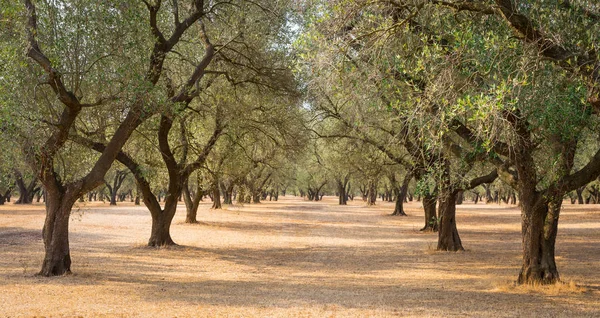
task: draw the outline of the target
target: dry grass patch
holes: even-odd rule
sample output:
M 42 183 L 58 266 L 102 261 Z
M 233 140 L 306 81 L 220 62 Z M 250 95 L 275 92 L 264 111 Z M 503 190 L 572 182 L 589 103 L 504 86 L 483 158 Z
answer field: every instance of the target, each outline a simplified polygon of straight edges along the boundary
M 43 253 L 41 230 L 44 219 L 43 205 L 0 206 L 0 316 L 93 317 L 469 317 L 561 316 L 568 317 L 594 317 L 600 313 L 600 276 L 596 274 L 600 265 L 600 210 L 595 206 L 566 206 L 561 218 L 557 248 L 559 272 L 569 283 L 549 287 L 541 286 L 530 289 L 505 283 L 516 279 L 521 259 L 519 211 L 515 207 L 466 203 L 457 210 L 457 224 L 466 252 L 436 252 L 437 233 L 418 231 L 424 224 L 420 204 L 416 202 L 406 204 L 407 217 L 392 217 L 393 203 L 381 203 L 369 208 L 360 201 L 350 202 L 349 206 L 338 206 L 333 196 L 317 203 L 287 196 L 276 202 L 228 206 L 221 210 L 210 210 L 210 202 L 202 203 L 198 216 L 199 224 L 184 224 L 185 207 L 180 206 L 172 227 L 172 237 L 180 246 L 150 249 L 146 244 L 150 233 L 151 219 L 146 209 L 128 203 L 113 207 L 99 203 L 83 205 L 72 217 L 70 237 L 73 276 L 54 278 L 33 277 L 41 264 Z
M 493 291 L 497 292 L 520 293 L 536 293 L 555 296 L 561 295 L 565 296 L 569 295 L 587 293 L 588 289 L 572 281 L 564 282 L 560 281 L 553 284 L 532 284 L 518 285 L 514 282 L 506 282 L 497 284 Z

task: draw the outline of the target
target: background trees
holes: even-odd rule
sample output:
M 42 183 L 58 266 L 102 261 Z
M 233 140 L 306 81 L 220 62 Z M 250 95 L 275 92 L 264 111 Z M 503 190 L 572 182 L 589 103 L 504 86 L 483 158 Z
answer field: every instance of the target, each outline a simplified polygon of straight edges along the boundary
M 423 200 L 424 230 L 438 231 L 438 250 L 463 250 L 454 213 L 466 191 L 481 191 L 487 200 L 520 201 L 523 223 L 523 261 L 519 283 L 551 283 L 560 279 L 553 255 L 561 204 L 566 194 L 579 203 L 599 196 L 594 182 L 600 174 L 597 113 L 600 108 L 599 8 L 594 1 L 351 1 L 155 1 L 99 3 L 82 1 L 41 2 L 26 0 L 22 3 L 3 1 L 0 19 L 0 128 L 3 144 L 20 145 L 21 155 L 7 150 L 0 165 L 0 204 L 17 188 L 20 203 L 30 203 L 42 184 L 46 196 L 47 216 L 44 228 L 45 257 L 40 274 L 48 276 L 69 273 L 68 221 L 73 202 L 105 183 L 113 205 L 129 171 L 136 181 L 135 189 L 153 217 L 149 246 L 175 245 L 169 231 L 180 197 L 184 196 L 190 224 L 196 221 L 199 200 L 208 192 L 218 210 L 223 202 L 254 203 L 276 198 L 292 184 L 309 200 L 319 201 L 325 193 L 337 194 L 342 206 L 358 191 L 368 205 L 375 204 L 379 194 L 386 200 L 396 197 L 395 215 L 402 215 L 408 184 L 415 179 L 415 194 Z

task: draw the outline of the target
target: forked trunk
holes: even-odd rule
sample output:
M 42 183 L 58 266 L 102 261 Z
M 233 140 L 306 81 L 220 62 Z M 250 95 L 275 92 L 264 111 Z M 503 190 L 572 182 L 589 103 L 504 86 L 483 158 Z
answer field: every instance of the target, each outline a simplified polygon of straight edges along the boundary
M 394 189 L 395 197 L 395 208 L 392 214 L 392 215 L 397 216 L 407 216 L 403 209 L 404 198 L 402 195 L 402 190 L 400 189 Z
M 186 180 L 186 183 L 183 188 L 183 198 L 185 203 L 186 209 L 186 218 L 185 222 L 190 224 L 197 223 L 197 213 L 202 195 L 201 190 L 198 186 L 193 196 L 190 193 L 188 185 Z
M 459 251 L 464 250 L 457 229 L 455 216 L 456 214 L 456 201 L 458 193 L 449 189 L 441 192 L 439 210 L 440 217 L 438 231 L 438 243 L 437 250 L 448 251 Z
M 229 205 L 233 204 L 232 200 L 233 196 L 233 193 L 234 185 L 232 181 L 228 186 L 224 187 L 224 197 L 223 204 L 229 204 Z
M 423 197 L 422 201 L 425 214 L 425 226 L 420 231 L 437 231 L 438 227 L 436 208 L 436 203 L 437 199 L 435 195 L 428 194 Z
M 68 232 L 70 213 L 73 205 L 78 198 L 68 191 L 61 191 L 57 190 L 56 193 L 48 193 L 46 204 L 46 217 L 43 229 L 43 237 L 45 252 L 44 260 L 40 271 L 37 275 L 46 276 L 55 276 L 67 274 L 71 272 L 71 263 Z
M 412 177 L 410 173 L 405 176 L 402 184 L 400 188 L 396 187 L 394 188 L 395 202 L 395 207 L 394 211 L 392 215 L 406 216 L 407 215 L 403 209 L 403 203 L 406 202 L 406 198 L 408 190 L 408 186 Z
M 170 235 L 170 226 L 175 213 L 176 204 L 174 208 L 173 206 L 166 207 L 158 213 L 152 213 L 152 223 L 151 236 L 148 242 L 148 246 L 160 247 L 163 246 L 176 245 L 172 239 Z
M 557 282 L 560 279 L 555 260 L 555 245 L 560 208 L 560 201 L 555 204 L 542 202 L 535 205 L 531 205 L 521 204 L 522 211 L 523 263 L 518 279 L 518 284 L 549 284 Z

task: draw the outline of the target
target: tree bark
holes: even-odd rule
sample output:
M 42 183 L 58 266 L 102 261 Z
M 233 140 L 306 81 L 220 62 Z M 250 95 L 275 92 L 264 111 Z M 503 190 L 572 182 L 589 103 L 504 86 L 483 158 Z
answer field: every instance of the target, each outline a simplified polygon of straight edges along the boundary
M 30 204 L 33 202 L 33 198 L 36 191 L 36 187 L 38 180 L 34 175 L 27 186 L 20 171 L 16 169 L 13 169 L 13 172 L 16 179 L 16 184 L 19 189 L 19 199 L 14 204 Z
M 0 205 L 4 205 L 7 199 L 10 195 L 11 191 L 11 189 L 7 189 L 5 193 L 0 193 Z
M 347 205 L 347 199 L 346 190 L 346 186 L 342 180 L 337 180 L 338 195 L 339 195 L 338 201 L 339 205 Z
M 202 191 L 198 183 L 197 183 L 195 192 L 193 196 L 192 196 L 188 186 L 188 181 L 186 181 L 183 190 L 183 198 L 185 203 L 186 209 L 186 218 L 185 223 L 192 224 L 197 222 L 197 213 L 199 206 L 200 200 L 202 196 Z
M 456 224 L 456 200 L 458 192 L 451 189 L 446 189 L 441 191 L 439 203 L 440 203 L 439 208 L 440 217 L 438 231 L 438 243 L 437 250 L 448 251 L 459 251 L 464 250 L 458 232 Z
M 232 201 L 233 195 L 234 184 L 235 183 L 231 182 L 226 186 L 225 185 L 224 190 L 223 197 L 224 197 L 223 204 L 227 204 L 229 205 L 233 204 L 233 199 Z
M 49 277 L 63 275 L 71 273 L 71 264 L 68 229 L 71 209 L 78 198 L 78 193 L 69 188 L 64 189 L 56 188 L 48 193 L 46 204 L 46 217 L 43 229 L 43 238 L 45 254 L 41 270 L 38 275 Z
M 403 209 L 403 203 L 405 202 L 408 190 L 408 186 L 412 178 L 412 174 L 408 173 L 405 177 L 400 188 L 395 184 L 393 185 L 394 189 L 395 199 L 395 207 L 394 211 L 391 215 L 400 216 L 408 216 Z
M 148 242 L 148 246 L 159 247 L 172 245 L 176 245 L 172 239 L 170 235 L 170 227 L 173 218 L 175 214 L 174 208 L 170 205 L 169 209 L 162 210 L 152 214 L 152 225 L 151 234 L 150 238 Z
M 575 191 L 577 196 L 577 200 L 578 204 L 584 204 L 584 200 L 582 195 L 585 188 L 585 186 L 578 188 Z
M 536 200 L 532 205 L 530 200 L 523 200 L 521 205 L 522 213 L 522 228 L 523 262 L 521 270 L 518 277 L 518 284 L 534 284 L 538 283 L 547 284 L 553 283 L 559 281 L 559 275 L 555 260 L 555 244 L 557 232 L 557 228 L 560 211 L 560 203 L 547 203 L 542 200 Z
M 420 231 L 434 231 L 434 232 L 438 230 L 436 207 L 437 199 L 435 195 L 428 194 L 424 195 L 422 201 L 425 214 L 425 226 Z
M 211 208 L 214 209 L 220 209 L 222 208 L 221 201 L 220 188 L 219 190 L 218 178 L 213 185 L 212 189 L 213 197 L 213 204 Z
M 376 204 L 377 194 L 377 184 L 374 180 L 370 180 L 369 182 L 367 194 L 367 205 L 374 205 Z

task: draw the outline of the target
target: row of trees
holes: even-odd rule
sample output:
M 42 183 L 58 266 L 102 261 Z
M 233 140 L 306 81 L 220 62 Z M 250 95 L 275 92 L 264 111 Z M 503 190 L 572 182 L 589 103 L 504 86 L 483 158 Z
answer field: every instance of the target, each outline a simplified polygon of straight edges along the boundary
M 561 204 L 566 194 L 583 187 L 600 174 L 600 153 L 598 149 L 599 72 L 600 64 L 597 51 L 599 30 L 597 4 L 593 1 L 522 1 L 506 0 L 484 1 L 345 1 L 312 1 L 305 7 L 303 31 L 298 44 L 301 58 L 298 67 L 316 118 L 311 127 L 319 136 L 331 139 L 357 141 L 375 148 L 417 180 L 427 219 L 436 218 L 439 231 L 438 250 L 463 250 L 456 224 L 455 207 L 458 194 L 499 179 L 518 194 L 522 213 L 523 261 L 518 283 L 551 283 L 560 279 L 553 256 Z M 439 217 L 435 208 L 435 200 L 439 201 Z
M 372 205 L 380 194 L 397 202 L 393 214 L 404 215 L 402 203 L 413 194 L 423 202 L 425 230 L 438 231 L 438 250 L 463 250 L 455 218 L 456 206 L 465 196 L 516 203 L 518 197 L 522 213 L 523 261 L 518 283 L 551 283 L 560 279 L 553 254 L 561 205 L 566 195 L 582 203 L 584 190 L 597 202 L 598 190 L 592 183 L 600 174 L 597 112 L 600 108 L 599 16 L 596 1 L 439 0 L 350 1 L 144 0 L 137 2 L 0 0 L 0 127 L 5 148 L 19 148 L 19 154 L 8 151 L 2 168 L 2 200 L 16 183 L 28 201 L 41 183 L 45 195 L 46 217 L 43 232 L 45 255 L 40 275 L 48 276 L 69 273 L 71 264 L 68 235 L 69 216 L 74 203 L 104 185 L 113 202 L 123 185 L 142 200 L 152 217 L 151 247 L 174 244 L 169 231 L 180 197 L 187 203 L 187 222 L 195 222 L 199 199 L 209 191 L 216 208 L 233 202 L 256 203 L 292 188 L 310 200 L 320 200 L 324 193 L 337 193 L 341 205 L 358 195 Z M 18 173 L 26 164 L 33 173 L 29 185 Z

